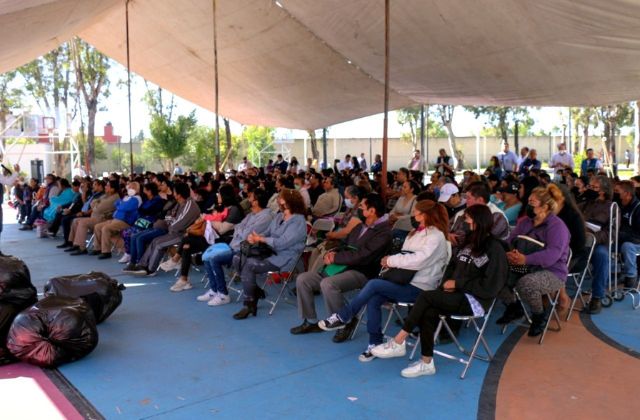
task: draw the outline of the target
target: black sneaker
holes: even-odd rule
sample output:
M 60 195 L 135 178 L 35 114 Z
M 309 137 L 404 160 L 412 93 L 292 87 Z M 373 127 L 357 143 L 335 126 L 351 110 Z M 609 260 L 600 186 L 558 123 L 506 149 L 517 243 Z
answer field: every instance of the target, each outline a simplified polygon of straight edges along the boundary
M 93 256 L 97 256 L 102 254 L 101 251 L 97 250 L 93 250 L 89 252 L 88 251 L 88 255 Z
M 129 263 L 122 271 L 125 273 L 133 274 L 136 270 L 136 264 L 132 263 Z
M 64 250 L 64 252 L 72 252 L 79 251 L 80 249 L 80 247 L 74 245 L 69 248 Z
M 349 339 L 353 332 L 357 323 L 357 318 L 354 318 L 342 328 L 337 331 L 332 340 L 333 342 L 337 343 L 341 343 Z
M 70 242 L 63 242 L 63 243 L 57 246 L 55 248 L 62 249 L 68 248 L 73 246 L 74 245 Z
M 327 331 L 331 331 L 345 328 L 346 324 L 339 318 L 337 314 L 332 314 L 329 318 L 319 321 L 318 325 L 322 330 Z
M 305 319 L 301 325 L 294 327 L 290 329 L 290 333 L 294 335 L 298 335 L 312 333 L 318 333 L 324 331 L 319 327 L 317 323 L 310 323 Z
M 515 302 L 508 305 L 505 310 L 504 313 L 500 318 L 496 320 L 496 324 L 501 325 L 505 325 L 520 318 L 524 316 L 524 310 L 519 302 Z
M 365 351 L 360 354 L 358 358 L 359 361 L 365 363 L 363 362 L 367 362 L 371 361 L 376 358 L 371 352 L 371 350 L 377 345 L 371 344 L 370 344 Z
M 637 282 L 636 278 L 630 277 L 625 277 L 624 282 L 624 286 L 625 288 L 634 289 L 637 287 Z
M 102 260 L 104 259 L 108 259 L 112 258 L 112 254 L 110 252 L 108 253 L 101 253 L 98 257 L 98 259 Z
M 69 255 L 74 256 L 84 255 L 88 254 L 88 252 L 85 248 L 84 250 L 78 248 L 78 249 L 70 253 Z

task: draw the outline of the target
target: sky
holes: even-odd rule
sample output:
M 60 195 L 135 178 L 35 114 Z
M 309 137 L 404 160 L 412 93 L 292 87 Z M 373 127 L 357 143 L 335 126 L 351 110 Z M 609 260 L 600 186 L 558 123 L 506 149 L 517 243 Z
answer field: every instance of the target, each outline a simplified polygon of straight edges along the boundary
M 101 109 L 96 116 L 96 134 L 101 135 L 106 122 L 113 122 L 115 135 L 121 135 L 124 142 L 128 142 L 128 110 L 126 82 L 126 69 L 115 62 L 109 72 L 109 77 L 111 81 L 110 94 L 101 104 Z M 358 119 L 329 127 L 328 134 L 329 138 L 381 138 L 383 129 L 383 113 Z M 136 136 L 142 129 L 147 137 L 150 119 L 147 106 L 143 100 L 146 88 L 143 78 L 133 75 L 132 80 L 132 135 Z M 560 136 L 560 128 L 568 119 L 568 108 L 546 107 L 538 109 L 532 109 L 530 113 L 536 123 L 533 128 L 534 133 L 542 130 Z M 454 117 L 453 130 L 458 137 L 473 136 L 484 126 L 489 126 L 488 122 L 481 119 L 477 121 L 473 114 L 457 106 Z M 215 122 L 214 113 L 176 96 L 174 115 L 185 115 L 194 110 L 199 124 L 213 127 Z M 397 121 L 396 112 L 391 112 L 389 118 L 389 137 L 393 138 L 400 137 L 403 132 L 408 132 L 408 128 L 401 126 Z M 277 128 L 275 137 L 302 138 L 307 136 L 306 131 Z M 231 129 L 234 134 L 241 134 L 243 126 L 237 122 L 231 121 Z M 30 104 L 34 113 L 41 113 L 32 100 Z

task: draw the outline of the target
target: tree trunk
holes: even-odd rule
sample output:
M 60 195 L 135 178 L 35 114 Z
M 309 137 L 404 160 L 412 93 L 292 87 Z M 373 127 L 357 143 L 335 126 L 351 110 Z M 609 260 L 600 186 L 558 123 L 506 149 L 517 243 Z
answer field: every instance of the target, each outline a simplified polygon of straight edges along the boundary
M 0 135 L 2 135 L 3 136 L 1 140 L 2 144 L 2 150 L 5 150 L 6 146 L 6 140 L 4 137 L 4 131 L 6 128 L 6 126 L 7 112 L 3 110 L 0 110 Z
M 499 118 L 499 128 L 501 136 L 503 142 L 508 142 L 508 131 L 506 121 L 506 111 L 500 113 Z
M 457 148 L 456 141 L 456 137 L 452 129 L 452 123 L 453 122 L 449 121 L 445 124 L 444 124 L 447 131 L 449 148 L 450 150 L 450 155 L 455 157 L 457 161 L 456 169 L 460 169 L 464 167 L 464 158 L 461 152 Z
M 580 142 L 579 153 L 582 157 L 583 156 L 587 147 L 587 144 L 589 136 L 589 123 L 588 121 L 584 123 L 583 122 L 582 133 L 582 137 Z
M 232 139 L 229 119 L 223 118 L 225 129 L 225 134 L 227 154 L 227 165 L 231 168 L 235 168 L 232 150 Z
M 310 138 L 311 149 L 312 155 L 312 159 L 316 161 L 317 163 L 319 160 L 319 152 L 317 143 L 317 139 L 315 134 L 315 130 L 308 130 L 308 134 Z M 307 158 L 305 155 L 305 159 Z
M 88 108 L 87 136 L 87 160 L 86 165 L 88 169 L 88 173 L 93 173 L 93 167 L 95 163 L 95 120 L 97 112 L 97 102 L 93 101 Z

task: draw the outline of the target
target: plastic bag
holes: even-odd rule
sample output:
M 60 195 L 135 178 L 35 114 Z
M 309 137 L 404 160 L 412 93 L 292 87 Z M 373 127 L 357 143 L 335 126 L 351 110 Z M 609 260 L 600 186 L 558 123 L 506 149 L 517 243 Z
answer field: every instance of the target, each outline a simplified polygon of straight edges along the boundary
M 19 314 L 12 323 L 7 340 L 7 347 L 14 356 L 22 361 L 43 367 L 53 367 L 82 358 L 91 352 L 98 345 L 98 333 L 93 313 L 84 300 L 73 298 L 57 296 L 48 296 Z
M 101 323 L 109 317 L 122 302 L 122 295 L 121 291 L 125 289 L 124 285 L 120 284 L 114 279 L 103 273 L 99 272 L 91 272 L 87 274 L 73 275 L 56 277 L 49 280 L 44 287 L 45 296 L 53 295 L 77 298 L 82 298 L 87 303 L 94 313 L 97 323 Z

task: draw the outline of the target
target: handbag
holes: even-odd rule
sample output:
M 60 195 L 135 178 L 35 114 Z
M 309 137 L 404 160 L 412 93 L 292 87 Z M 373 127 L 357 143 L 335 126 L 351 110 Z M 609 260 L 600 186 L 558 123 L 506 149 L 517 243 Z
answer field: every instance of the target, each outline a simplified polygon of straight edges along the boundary
M 145 230 L 149 228 L 152 224 L 152 222 L 147 219 L 143 218 L 139 218 L 134 222 L 134 226 L 142 230 Z
M 186 231 L 188 235 L 195 236 L 204 236 L 206 226 L 205 223 L 206 223 L 204 219 L 202 218 L 198 218 L 192 225 L 188 227 L 187 231 Z
M 524 255 L 528 255 L 539 251 L 545 248 L 545 244 L 531 237 L 524 235 L 518 235 L 513 242 L 513 249 L 517 250 Z M 508 282 L 509 285 L 515 285 L 520 277 L 533 272 L 541 270 L 541 268 L 524 264 L 525 265 L 519 265 L 509 264 L 509 268 L 510 272 Z
M 417 270 L 404 269 L 404 268 L 389 267 L 380 271 L 379 278 L 383 279 L 399 285 L 406 285 L 410 283 L 417 272 Z M 402 251 L 398 254 L 413 254 L 413 251 Z
M 238 268 L 240 272 L 248 257 L 249 258 L 265 259 L 273 255 L 277 254 L 271 247 L 264 243 L 251 244 L 246 240 L 241 242 L 240 247 L 239 267 Z

